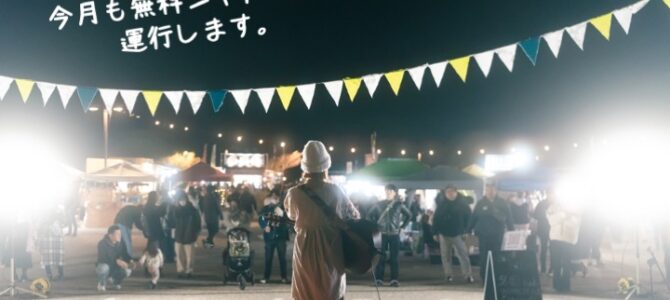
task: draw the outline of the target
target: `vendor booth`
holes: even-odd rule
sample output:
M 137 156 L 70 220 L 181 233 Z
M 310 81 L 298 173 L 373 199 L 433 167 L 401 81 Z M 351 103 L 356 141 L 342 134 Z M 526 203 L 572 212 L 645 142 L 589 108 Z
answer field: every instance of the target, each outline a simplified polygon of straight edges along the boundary
M 203 162 L 199 162 L 191 167 L 176 174 L 175 177 L 177 181 L 188 182 L 199 182 L 203 181 L 208 182 L 228 182 L 232 181 L 232 176 L 221 171 L 213 167 L 208 164 Z
M 91 228 L 105 228 L 113 223 L 113 218 L 123 205 L 132 204 L 139 204 L 147 193 L 156 189 L 156 177 L 127 162 L 123 162 L 87 175 L 86 174 L 85 179 L 87 183 L 82 196 L 86 209 L 85 226 Z

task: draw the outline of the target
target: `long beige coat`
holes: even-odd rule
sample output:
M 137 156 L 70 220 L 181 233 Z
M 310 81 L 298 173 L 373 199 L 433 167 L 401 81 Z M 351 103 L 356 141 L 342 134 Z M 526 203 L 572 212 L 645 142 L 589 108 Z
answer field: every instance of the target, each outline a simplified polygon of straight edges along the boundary
M 346 289 L 346 277 L 344 268 L 341 237 L 339 231 L 329 223 L 321 209 L 302 191 L 296 188 L 291 188 L 288 192 L 285 202 L 287 213 L 289 218 L 296 221 L 296 234 L 294 246 L 293 259 L 292 298 L 300 300 L 332 300 L 344 298 Z M 334 209 L 339 216 L 344 219 L 360 219 L 359 213 L 345 194 L 338 186 L 327 182 L 308 181 L 307 186 L 322 198 L 324 202 Z

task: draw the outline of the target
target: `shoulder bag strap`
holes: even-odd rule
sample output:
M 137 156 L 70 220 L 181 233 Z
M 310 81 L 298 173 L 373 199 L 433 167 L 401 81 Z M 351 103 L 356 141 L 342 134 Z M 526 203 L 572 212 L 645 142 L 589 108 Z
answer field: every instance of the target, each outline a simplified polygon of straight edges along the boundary
M 297 187 L 306 194 L 315 204 L 321 208 L 325 216 L 332 221 L 335 226 L 341 229 L 347 230 L 348 226 L 335 212 L 332 208 L 325 203 L 316 193 L 304 184 Z

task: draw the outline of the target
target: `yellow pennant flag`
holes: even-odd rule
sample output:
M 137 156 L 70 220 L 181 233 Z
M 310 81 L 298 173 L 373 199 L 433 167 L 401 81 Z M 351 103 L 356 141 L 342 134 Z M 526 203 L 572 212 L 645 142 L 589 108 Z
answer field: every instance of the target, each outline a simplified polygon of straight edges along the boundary
M 363 78 L 347 78 L 343 80 L 343 81 L 351 102 L 353 102 L 356 95 L 361 85 L 362 79 Z
M 590 20 L 590 22 L 608 41 L 610 38 L 610 34 L 612 15 L 611 13 L 594 18 Z
M 26 103 L 30 95 L 34 85 L 34 81 L 22 79 L 16 79 L 15 81 L 19 90 L 20 94 L 21 97 L 24 103 Z
M 287 111 L 290 104 L 296 88 L 295 86 L 283 86 L 285 87 L 280 87 L 276 88 L 276 90 L 278 94 L 282 104 L 286 111 Z
M 161 97 L 163 93 L 160 91 L 143 91 L 142 93 L 148 106 L 152 116 L 154 116 L 160 101 Z
M 404 76 L 405 70 L 399 70 L 397 71 L 389 72 L 385 74 L 385 76 L 391 87 L 395 95 L 397 96 Z
M 470 56 L 465 56 L 467 57 L 463 57 L 449 61 L 449 63 L 456 72 L 458 76 L 462 79 L 463 82 L 466 82 L 470 58 Z

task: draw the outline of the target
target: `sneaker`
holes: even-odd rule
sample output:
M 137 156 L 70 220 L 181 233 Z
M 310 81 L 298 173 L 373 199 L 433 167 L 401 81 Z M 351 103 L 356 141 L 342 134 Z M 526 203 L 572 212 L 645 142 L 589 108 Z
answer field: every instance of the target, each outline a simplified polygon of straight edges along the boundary
M 290 281 L 286 278 L 282 278 L 281 281 L 282 284 L 288 284 L 289 282 Z
M 153 290 L 157 288 L 157 284 L 153 283 L 150 283 L 148 287 L 148 289 L 149 289 Z
M 399 281 L 397 280 L 393 280 L 390 282 L 390 286 L 393 287 L 399 287 Z
M 123 287 L 119 284 L 115 284 L 117 285 L 114 285 L 114 289 L 117 290 L 121 290 L 122 288 Z
M 384 282 L 381 280 L 376 280 L 375 283 L 376 286 L 384 286 Z
M 472 283 L 476 282 L 475 281 L 473 277 L 472 276 L 468 276 L 467 278 L 466 276 L 466 282 L 471 284 Z
M 101 292 L 105 292 L 106 290 L 106 289 L 105 285 L 98 284 L 97 287 L 97 291 Z
M 259 283 L 263 284 L 267 284 L 268 280 L 267 279 L 263 279 L 259 281 L 261 282 Z
M 454 281 L 453 277 L 451 276 L 447 276 L 445 279 L 446 282 L 449 283 L 453 283 Z

